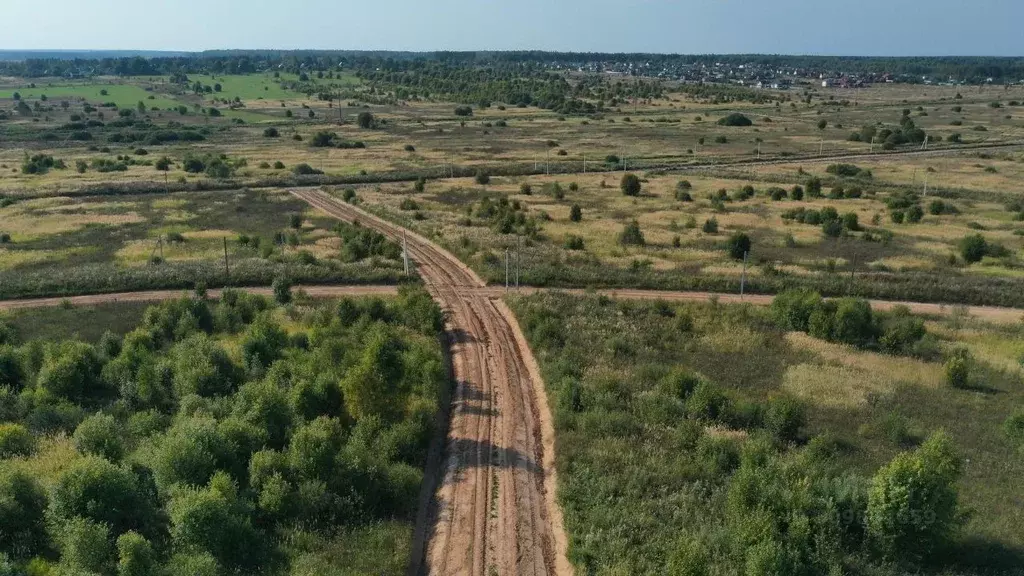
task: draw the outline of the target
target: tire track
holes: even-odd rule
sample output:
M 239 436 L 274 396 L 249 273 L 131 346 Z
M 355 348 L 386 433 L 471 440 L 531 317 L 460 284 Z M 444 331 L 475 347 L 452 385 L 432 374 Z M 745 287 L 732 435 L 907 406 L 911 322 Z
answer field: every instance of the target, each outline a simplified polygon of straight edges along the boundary
M 538 370 L 508 308 L 496 304 L 480 278 L 457 258 L 422 237 L 318 191 L 292 190 L 294 195 L 332 216 L 349 221 L 358 221 L 399 242 L 406 239 L 409 256 L 416 262 L 428 291 L 444 310 L 456 387 L 444 463 L 428 464 L 426 482 L 437 484 L 431 501 L 420 503 L 428 511 L 416 529 L 410 573 L 478 576 L 496 574 L 534 575 L 573 574 L 566 557 L 566 540 L 554 494 L 555 490 L 553 427 Z

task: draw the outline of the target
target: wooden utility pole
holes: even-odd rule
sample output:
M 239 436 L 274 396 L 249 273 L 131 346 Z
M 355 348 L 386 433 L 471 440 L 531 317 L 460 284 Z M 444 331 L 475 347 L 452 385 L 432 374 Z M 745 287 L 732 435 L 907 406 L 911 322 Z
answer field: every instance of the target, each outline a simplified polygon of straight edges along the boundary
M 227 284 L 230 278 L 230 271 L 228 258 L 227 243 L 227 238 L 223 237 L 224 261 L 226 278 L 225 279 L 225 284 Z
M 749 252 L 744 252 L 743 265 L 743 269 L 741 278 L 740 295 L 742 300 L 744 296 L 745 290 L 745 283 L 747 267 L 747 264 Z

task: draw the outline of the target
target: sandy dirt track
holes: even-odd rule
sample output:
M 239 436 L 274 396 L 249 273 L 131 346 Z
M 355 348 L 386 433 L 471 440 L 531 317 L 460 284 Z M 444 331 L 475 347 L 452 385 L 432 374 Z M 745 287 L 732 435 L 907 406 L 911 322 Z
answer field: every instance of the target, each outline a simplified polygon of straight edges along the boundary
M 485 289 L 485 284 L 475 273 L 449 253 L 422 237 L 318 191 L 296 190 L 292 193 L 329 215 L 348 221 L 357 220 L 400 242 L 407 241 L 408 251 L 429 291 L 444 311 L 455 386 L 443 459 L 428 463 L 426 481 L 437 486 L 428 502 L 421 502 L 422 515 L 415 532 L 411 573 L 447 575 L 525 575 L 572 574 L 572 568 L 566 558 L 566 543 L 560 510 L 555 502 L 554 432 L 539 371 L 512 313 Z
M 96 294 L 66 297 L 51 297 L 0 301 L 0 310 L 13 310 L 29 308 L 61 306 L 66 302 L 75 306 L 83 306 L 122 302 L 155 302 L 177 298 L 192 292 L 185 290 L 154 290 L 132 292 Z M 311 297 L 322 298 L 350 296 L 396 295 L 399 287 L 387 285 L 308 286 L 295 285 L 293 291 L 303 291 Z M 265 296 L 272 296 L 272 289 L 264 287 L 243 287 L 237 289 Z M 207 294 L 212 298 L 217 298 L 222 294 L 222 289 L 209 289 Z

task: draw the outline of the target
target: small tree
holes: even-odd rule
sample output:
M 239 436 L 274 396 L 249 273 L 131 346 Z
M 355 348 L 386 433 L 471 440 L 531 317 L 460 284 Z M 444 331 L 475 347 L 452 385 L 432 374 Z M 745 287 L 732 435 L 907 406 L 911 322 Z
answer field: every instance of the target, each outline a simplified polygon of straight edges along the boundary
M 580 222 L 582 218 L 582 212 L 581 207 L 577 204 L 573 204 L 570 209 L 570 221 L 575 222 Z
M 86 418 L 77 428 L 74 433 L 73 438 L 76 449 L 83 454 L 91 454 L 103 457 L 113 462 L 119 462 L 124 454 L 122 434 L 113 416 L 99 413 Z
M 952 387 L 962 389 L 969 387 L 970 373 L 970 369 L 972 361 L 972 357 L 969 351 L 965 349 L 957 349 L 951 356 L 944 365 L 945 376 L 947 383 Z
M 979 262 L 986 254 L 988 250 L 988 244 L 984 237 L 980 234 L 976 234 L 963 238 L 959 243 L 959 250 L 965 262 L 970 263 Z
M 291 295 L 292 283 L 286 276 L 277 276 L 272 283 L 272 288 L 275 301 L 281 304 L 288 304 L 292 299 L 292 293 Z
M 745 254 L 749 253 L 751 246 L 751 241 L 748 235 L 741 232 L 737 232 L 730 236 L 727 247 L 730 257 L 735 260 L 740 260 L 744 259 Z
M 637 220 L 633 220 L 625 226 L 619 237 L 619 243 L 624 246 L 645 246 L 645 239 L 639 225 Z
M 520 185 L 520 194 L 530 196 L 528 195 L 532 195 L 532 188 L 530 184 L 525 182 Z
M 826 129 L 828 125 L 828 121 L 824 119 L 823 119 L 819 121 L 817 125 L 818 129 L 822 131 Z
M 119 558 L 117 568 L 117 576 L 147 576 L 156 572 L 156 568 L 158 564 L 156 553 L 148 540 L 136 532 L 130 531 L 121 535 L 117 538 L 116 545 Z
M 0 459 L 31 455 L 33 451 L 35 443 L 32 435 L 23 425 L 16 423 L 0 423 Z
M 39 552 L 46 542 L 45 514 L 47 506 L 47 493 L 33 476 L 25 472 L 9 467 L 0 468 L 0 547 L 0 556 L 6 554 L 15 559 L 28 558 Z
M 280 136 L 278 129 L 274 127 L 267 127 L 263 132 L 263 136 L 269 138 L 276 138 Z
M 889 559 L 901 558 L 915 560 L 923 559 L 949 542 L 958 524 L 958 497 L 956 485 L 961 473 L 961 462 L 955 451 L 952 440 L 945 432 L 934 433 L 915 453 L 902 453 L 875 475 L 869 492 L 866 525 L 870 541 L 882 557 Z
M 297 230 L 301 228 L 303 220 L 302 215 L 297 213 L 294 213 L 289 216 L 289 223 L 290 227 Z
M 426 181 L 425 177 L 421 176 L 417 178 L 414 184 L 414 189 L 417 193 L 421 193 L 425 191 Z
M 718 223 L 717 218 L 713 217 L 707 220 L 706 220 L 702 227 L 702 231 L 706 234 L 717 234 L 718 230 Z
M 642 188 L 642 183 L 637 175 L 630 173 L 625 175 L 624 174 L 620 183 L 620 187 L 624 195 L 634 197 L 639 196 Z
M 478 170 L 475 175 L 475 180 L 477 184 L 481 185 L 485 185 L 489 184 L 490 180 L 490 176 L 487 172 L 482 170 Z

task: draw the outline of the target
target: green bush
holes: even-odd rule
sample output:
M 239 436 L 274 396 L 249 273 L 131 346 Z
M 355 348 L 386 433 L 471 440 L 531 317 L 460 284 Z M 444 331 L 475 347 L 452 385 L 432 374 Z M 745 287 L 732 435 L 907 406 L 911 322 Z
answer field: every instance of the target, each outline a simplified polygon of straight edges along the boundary
M 744 233 L 738 232 L 731 235 L 727 243 L 727 249 L 731 258 L 735 260 L 743 260 L 750 251 L 751 249 L 751 239 Z
M 964 389 L 970 387 L 970 376 L 973 360 L 971 354 L 965 349 L 957 349 L 947 360 L 944 365 L 945 378 L 948 385 L 954 388 Z
M 31 433 L 21 424 L 8 422 L 0 423 L 0 459 L 31 455 L 34 451 L 35 441 Z
M 955 451 L 952 440 L 947 434 L 940 432 L 932 435 L 916 452 L 900 454 L 890 463 L 879 470 L 873 478 L 869 494 L 866 522 L 867 532 L 873 547 L 885 559 L 922 560 L 949 543 L 956 530 L 958 522 L 958 497 L 956 485 L 961 473 L 961 462 Z
M 113 416 L 97 413 L 85 419 L 74 432 L 73 438 L 76 449 L 83 454 L 90 454 L 103 457 L 113 462 L 119 462 L 124 454 L 124 447 L 123 434 Z
M 640 195 L 642 188 L 642 184 L 638 176 L 631 173 L 623 175 L 620 184 L 620 188 L 623 194 L 627 196 L 635 197 Z
M 747 127 L 753 125 L 753 122 L 746 116 L 740 113 L 732 113 L 718 120 L 717 124 L 722 126 L 739 127 Z
M 35 478 L 28 473 L 5 466 L 0 468 L 0 537 L 0 558 L 5 554 L 16 560 L 28 558 L 43 551 L 47 543 L 46 521 L 47 493 Z
M 1024 408 L 1018 408 L 1003 422 L 1003 430 L 1005 434 L 1009 439 L 1020 447 L 1024 447 Z
M 619 244 L 626 246 L 643 246 L 646 244 L 644 236 L 639 226 L 638 221 L 634 220 L 626 224 L 619 236 Z
M 783 291 L 773 299 L 770 310 L 780 327 L 786 330 L 805 332 L 810 332 L 810 319 L 813 313 L 823 305 L 823 300 L 820 294 L 809 290 L 801 289 Z

